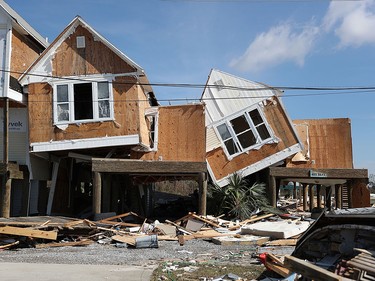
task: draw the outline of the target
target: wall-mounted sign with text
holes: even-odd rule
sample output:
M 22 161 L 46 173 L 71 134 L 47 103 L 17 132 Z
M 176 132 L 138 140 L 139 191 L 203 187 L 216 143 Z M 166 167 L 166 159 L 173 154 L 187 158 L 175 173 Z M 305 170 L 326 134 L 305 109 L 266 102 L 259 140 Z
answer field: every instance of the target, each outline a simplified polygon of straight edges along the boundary
M 9 111 L 9 120 L 8 124 L 9 128 L 9 132 L 26 132 L 27 130 L 27 109 L 23 108 L 10 108 Z M 4 132 L 4 126 L 2 110 L 0 108 L 0 132 Z

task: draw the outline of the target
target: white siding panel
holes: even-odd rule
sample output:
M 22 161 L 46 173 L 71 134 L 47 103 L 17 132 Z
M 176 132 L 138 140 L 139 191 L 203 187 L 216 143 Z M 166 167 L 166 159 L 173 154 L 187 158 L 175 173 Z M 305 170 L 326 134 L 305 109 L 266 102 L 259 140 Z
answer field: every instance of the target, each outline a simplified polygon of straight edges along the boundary
M 240 111 L 269 98 L 276 94 L 276 90 L 267 89 L 268 86 L 241 78 L 216 70 L 212 70 L 207 85 L 215 85 L 219 81 L 225 87 L 234 87 L 234 89 L 222 88 L 218 85 L 217 87 L 206 87 L 201 99 L 205 102 L 207 115 L 206 122 L 206 126 L 220 120 L 224 117 Z
M 216 148 L 221 146 L 221 142 L 219 138 L 218 138 L 214 129 L 215 128 L 207 128 L 206 135 L 207 133 L 206 140 L 206 152 L 208 152 L 213 150 Z

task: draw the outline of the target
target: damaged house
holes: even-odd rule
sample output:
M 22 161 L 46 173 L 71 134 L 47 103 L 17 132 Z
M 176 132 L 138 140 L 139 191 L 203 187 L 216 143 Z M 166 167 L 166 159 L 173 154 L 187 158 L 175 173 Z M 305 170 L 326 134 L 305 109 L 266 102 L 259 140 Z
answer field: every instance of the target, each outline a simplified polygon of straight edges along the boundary
M 86 213 L 118 212 L 132 211 L 142 214 L 149 215 L 152 203 L 152 184 L 161 180 L 192 179 L 198 181 L 201 190 L 200 194 L 205 194 L 206 182 L 204 108 L 203 104 L 176 106 L 159 106 L 155 98 L 146 76 L 142 68 L 110 43 L 80 17 L 76 17 L 51 44 L 20 79 L 20 83 L 27 89 L 30 149 L 30 157 L 33 161 L 31 171 L 37 187 L 33 192 L 33 205 L 37 209 L 29 211 L 34 213 L 82 215 Z M 201 196 L 201 211 L 205 212 L 205 196 Z
M 233 173 L 238 173 L 254 182 L 267 182 L 269 199 L 273 207 L 277 205 L 280 186 L 292 182 L 303 187 L 300 192 L 302 202 L 305 210 L 312 210 L 317 202 L 320 209 L 323 194 L 328 201 L 327 205 L 331 206 L 330 198 L 333 193 L 336 199 L 334 203 L 337 208 L 350 207 L 364 207 L 369 206 L 369 192 L 366 186 L 368 179 L 368 172 L 364 169 L 354 169 L 353 163 L 350 119 L 295 120 L 292 123 L 280 99 L 281 92 L 277 89 L 237 77 L 218 70 L 212 70 L 209 76 L 206 87 L 202 96 L 202 100 L 206 105 L 206 132 L 207 136 L 206 151 L 207 166 L 212 182 L 220 186 L 225 186 Z
M 1 115 L 0 135 L 1 141 L 0 145 L 1 169 L 1 212 L 0 216 L 9 216 L 11 212 L 15 214 L 26 213 L 28 202 L 26 197 L 22 198 L 22 194 L 28 193 L 29 187 L 29 172 L 30 160 L 28 152 L 28 131 L 27 98 L 17 80 L 20 76 L 39 56 L 48 45 L 47 41 L 37 32 L 17 13 L 8 5 L 4 1 L 0 0 L 0 60 L 1 64 L 0 79 Z
M 206 119 L 207 133 L 206 154 L 208 169 L 212 181 L 220 186 L 226 185 L 230 176 L 236 172 L 245 177 L 256 173 L 274 165 L 279 165 L 286 159 L 302 150 L 302 145 L 286 112 L 279 97 L 280 91 L 262 84 L 250 81 L 216 70 L 212 70 L 209 76 L 206 88 L 201 99 L 206 103 Z M 266 181 L 266 174 L 262 175 L 258 173 L 258 180 Z

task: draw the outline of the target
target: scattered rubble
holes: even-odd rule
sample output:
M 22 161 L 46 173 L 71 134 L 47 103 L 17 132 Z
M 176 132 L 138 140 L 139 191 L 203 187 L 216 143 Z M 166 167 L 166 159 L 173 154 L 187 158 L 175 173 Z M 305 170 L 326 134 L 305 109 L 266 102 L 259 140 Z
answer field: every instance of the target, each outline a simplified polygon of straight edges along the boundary
M 248 253 L 234 253 L 220 258 L 229 261 L 236 259 L 238 255 L 250 255 L 259 258 L 266 268 L 280 276 L 279 280 L 296 280 L 300 277 L 316 280 L 375 280 L 375 243 L 373 239 L 375 232 L 375 207 L 341 211 L 324 212 L 316 221 L 296 214 L 288 215 L 260 214 L 241 221 L 229 221 L 215 216 L 201 216 L 191 212 L 176 221 L 166 220 L 162 222 L 149 220 L 131 212 L 94 221 L 63 217 L 48 217 L 0 218 L 0 250 L 8 250 L 26 247 L 39 249 L 53 247 L 86 246 L 95 243 L 110 245 L 119 248 L 158 248 L 160 240 L 181 245 L 180 252 L 189 257 L 189 251 L 184 250 L 185 242 L 195 239 L 207 240 L 219 245 L 250 245 Z M 186 266 L 177 268 L 187 273 L 196 270 L 197 262 L 193 259 Z M 229 274 L 218 277 L 214 280 L 242 280 L 240 276 L 236 279 L 230 279 Z M 169 266 L 166 271 L 173 270 Z

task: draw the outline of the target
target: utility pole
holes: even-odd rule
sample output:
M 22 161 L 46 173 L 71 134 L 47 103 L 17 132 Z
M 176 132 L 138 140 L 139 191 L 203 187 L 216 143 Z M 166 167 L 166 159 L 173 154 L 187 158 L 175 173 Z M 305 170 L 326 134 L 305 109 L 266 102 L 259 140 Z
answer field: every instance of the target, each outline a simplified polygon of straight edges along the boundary
M 4 100 L 3 109 L 3 165 L 4 169 L 3 171 L 1 199 L 1 216 L 6 218 L 10 217 L 10 210 L 11 188 L 11 179 L 8 178 L 8 170 L 9 138 L 9 101 L 8 96 L 2 99 Z

